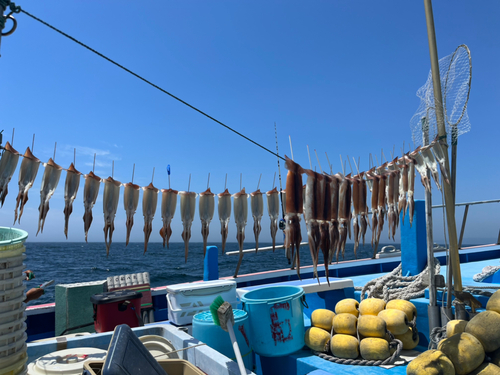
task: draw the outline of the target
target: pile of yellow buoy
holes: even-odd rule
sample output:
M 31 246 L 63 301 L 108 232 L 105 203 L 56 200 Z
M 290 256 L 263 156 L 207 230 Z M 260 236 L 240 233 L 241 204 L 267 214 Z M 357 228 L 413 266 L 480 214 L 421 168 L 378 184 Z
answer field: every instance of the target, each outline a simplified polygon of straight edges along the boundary
M 355 359 L 360 356 L 366 360 L 385 360 L 391 356 L 390 337 L 386 331 L 389 331 L 403 343 L 403 349 L 414 349 L 418 344 L 418 334 L 410 328 L 416 316 L 416 308 L 411 302 L 404 300 L 393 300 L 386 303 L 383 299 L 369 298 L 359 303 L 354 299 L 344 299 L 338 302 L 335 307 L 335 312 L 327 309 L 316 309 L 311 316 L 311 327 L 305 333 L 305 343 L 311 349 L 318 352 L 330 352 L 335 357 L 345 359 Z
M 421 354 L 407 366 L 407 375 L 426 374 L 440 374 L 447 375 L 460 374 L 491 375 L 496 374 L 500 375 L 500 291 L 496 291 L 487 303 L 486 310 L 473 317 L 469 322 L 461 320 L 451 320 L 446 326 L 446 334 L 447 338 L 440 341 L 437 350 L 429 350 Z M 489 362 L 484 361 L 489 356 Z

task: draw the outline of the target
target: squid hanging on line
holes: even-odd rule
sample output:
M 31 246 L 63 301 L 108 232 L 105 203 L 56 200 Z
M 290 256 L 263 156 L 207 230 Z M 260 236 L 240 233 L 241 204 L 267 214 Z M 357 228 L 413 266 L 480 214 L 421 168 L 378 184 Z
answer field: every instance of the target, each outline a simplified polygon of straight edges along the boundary
M 400 162 L 399 167 L 400 165 L 400 174 L 399 189 L 398 210 L 403 213 L 402 217 L 402 221 L 404 225 L 404 219 L 406 214 L 407 206 L 407 199 L 406 199 L 408 192 L 408 172 L 409 168 L 406 155 L 399 160 Z
M 422 147 L 420 151 L 423 158 L 426 164 L 430 171 L 434 181 L 439 190 L 441 190 L 441 186 L 439 182 L 439 175 L 437 167 L 437 163 L 431 150 L 430 145 L 429 145 Z
M 108 179 L 103 180 L 104 184 L 103 201 L 104 225 L 104 232 L 106 248 L 106 253 L 109 257 L 109 252 L 112 241 L 112 236 L 115 228 L 114 225 L 114 221 L 116 214 L 118 206 L 120 190 L 121 182 L 115 180 L 111 177 L 106 178 Z M 109 236 L 109 243 L 108 240 L 108 234 Z
M 390 238 L 392 233 L 393 241 L 395 235 L 397 223 L 397 215 L 395 199 L 396 182 L 399 178 L 397 170 L 393 170 L 389 172 L 388 184 L 388 192 L 387 196 L 388 204 L 388 211 L 387 215 L 388 225 L 388 233 Z
M 7 142 L 6 142 L 2 156 L 0 160 L 0 203 L 2 208 L 6 197 L 8 193 L 8 185 L 14 173 L 17 166 L 19 157 L 19 153 Z
M 137 209 L 139 200 L 139 194 L 140 188 L 138 185 L 131 183 L 124 183 L 124 192 L 123 199 L 124 207 L 126 214 L 126 246 L 128 246 L 129 241 L 131 232 L 134 222 L 134 215 Z
M 432 150 L 437 161 L 440 167 L 441 173 L 446 183 L 450 183 L 448 175 L 446 168 L 445 153 L 445 149 L 444 151 L 443 146 L 439 140 L 437 136 L 436 139 L 431 143 Z
M 320 225 L 318 221 L 320 215 L 322 216 L 319 211 L 323 206 L 324 195 L 321 190 L 322 184 L 324 177 L 314 171 L 306 169 L 304 171 L 307 176 L 305 194 L 304 214 L 306 222 L 308 238 L 308 243 L 313 263 L 313 277 L 317 278 L 319 283 L 319 277 L 317 271 L 317 266 L 319 257 L 319 253 L 321 241 Z
M 67 239 L 68 238 L 68 234 L 69 218 L 73 210 L 73 203 L 76 197 L 79 188 L 81 172 L 76 169 L 73 163 L 71 163 L 69 169 L 68 167 L 65 183 L 65 191 L 64 195 L 65 205 L 63 213 L 65 218 L 64 233 Z
M 332 210 L 331 203 L 332 197 L 330 185 L 331 181 L 331 177 L 326 175 L 319 175 L 323 178 L 320 181 L 320 199 L 318 202 L 317 214 L 320 232 L 320 246 L 323 256 L 325 270 L 325 274 L 328 285 L 330 285 L 329 280 L 329 261 L 331 248 L 329 227 L 332 215 Z
M 363 177 L 364 173 L 360 173 L 360 188 L 359 192 L 360 196 L 360 236 L 362 239 L 364 246 L 365 242 L 365 237 L 368 225 L 368 217 L 367 194 L 367 181 Z
M 39 214 L 38 229 L 36 235 L 41 231 L 43 234 L 43 230 L 46 217 L 49 210 L 49 201 L 56 189 L 62 172 L 62 167 L 58 165 L 50 158 L 48 162 L 44 164 L 45 168 L 42 180 L 40 192 L 40 199 Z
M 215 201 L 214 196 L 215 194 L 210 191 L 210 188 L 207 188 L 207 190 L 201 193 L 199 199 L 199 212 L 201 223 L 201 232 L 203 240 L 204 257 L 206 253 L 207 243 L 209 232 L 209 226 L 214 214 Z
M 278 221 L 280 213 L 279 194 L 276 187 L 274 189 L 269 191 L 266 193 L 267 199 L 267 204 L 268 212 L 270 219 L 270 229 L 272 241 L 273 253 L 275 250 L 276 239 L 276 235 L 278 228 Z
M 160 231 L 160 235 L 163 240 L 163 247 L 165 247 L 165 241 L 167 245 L 167 250 L 169 247 L 169 240 L 172 233 L 171 222 L 175 214 L 177 202 L 178 191 L 171 189 L 161 189 L 162 194 L 161 215 L 162 217 L 163 225 Z
M 243 257 L 243 247 L 245 236 L 245 227 L 247 222 L 248 214 L 248 196 L 245 191 L 245 187 L 241 191 L 233 195 L 234 201 L 234 218 L 237 228 L 237 232 L 236 236 L 239 246 L 239 258 L 237 266 L 235 272 L 234 277 L 236 278 L 238 274 L 241 264 Z
M 259 243 L 259 235 L 261 231 L 261 221 L 264 211 L 263 199 L 261 191 L 258 189 L 250 194 L 251 204 L 251 209 L 252 215 L 254 222 L 253 230 L 256 244 L 256 252 L 258 251 Z
M 357 249 L 359 245 L 360 233 L 360 229 L 358 220 L 358 216 L 360 212 L 360 204 L 361 206 L 360 197 L 360 181 L 359 176 L 354 176 L 348 180 L 352 182 L 352 204 L 354 211 L 353 220 L 354 254 L 357 259 Z
M 419 152 L 421 148 L 420 145 L 417 149 L 410 153 L 410 157 L 414 160 L 414 165 L 416 170 L 419 172 L 421 179 L 422 184 L 427 191 L 431 191 L 431 187 L 430 182 L 427 176 L 427 165 L 423 157 Z
M 339 190 L 339 210 L 338 214 L 339 220 L 339 245 L 336 256 L 338 263 L 338 255 L 341 250 L 342 256 L 344 257 L 348 230 L 351 206 L 351 185 L 349 180 L 350 174 L 344 177 L 345 176 L 338 174 L 341 176 L 341 180 Z
M 19 187 L 19 192 L 16 201 L 14 225 L 17 219 L 19 224 L 23 213 L 24 206 L 28 200 L 28 191 L 32 186 L 36 177 L 40 164 L 40 160 L 36 158 L 28 147 L 25 152 L 24 157 L 22 161 L 19 173 L 19 179 L 18 183 Z M 18 208 L 20 208 L 19 217 L 18 216 Z
M 146 253 L 149 240 L 152 230 L 152 224 L 156 210 L 157 206 L 157 201 L 159 189 L 153 186 L 152 182 L 147 186 L 142 188 L 143 190 L 143 199 L 142 204 L 144 220 L 144 226 L 143 230 L 144 234 L 144 254 Z
M 382 166 L 378 168 L 378 194 L 377 207 L 378 219 L 377 234 L 376 239 L 375 248 L 377 248 L 380 241 L 380 237 L 383 229 L 386 205 L 386 195 L 387 175 L 384 174 L 384 170 L 386 165 L 382 165 Z
M 218 210 L 219 218 L 221 225 L 222 247 L 222 252 L 224 255 L 226 242 L 228 235 L 228 224 L 230 220 L 231 210 L 231 195 L 226 188 L 223 193 L 218 193 Z
M 375 168 L 373 168 L 367 173 L 367 177 L 371 183 L 372 187 L 371 192 L 372 192 L 371 199 L 372 223 L 372 235 L 371 244 L 374 250 L 372 258 L 375 259 L 377 251 L 378 246 L 378 242 L 376 241 L 377 237 L 378 219 L 377 220 L 378 212 L 378 205 L 379 183 L 379 176 L 375 174 Z
M 339 186 L 338 175 L 329 176 L 330 190 L 330 200 L 331 214 L 329 223 L 330 245 L 329 259 L 328 262 L 331 263 L 338 247 L 340 237 L 339 236 L 338 214 L 339 200 Z
M 181 218 L 183 225 L 182 239 L 183 239 L 185 246 L 185 262 L 187 262 L 188 253 L 189 249 L 189 242 L 191 235 L 191 228 L 195 213 L 196 199 L 197 194 L 193 192 L 182 191 L 179 192 L 180 198 L 180 202 Z
M 286 188 L 285 203 L 286 201 L 285 216 L 286 225 L 285 232 L 285 247 L 287 250 L 287 254 L 290 254 L 290 259 L 294 257 L 293 255 L 295 251 L 295 255 L 297 274 L 300 280 L 300 244 L 302 240 L 300 226 L 300 216 L 304 211 L 302 178 L 303 170 L 301 166 L 290 159 L 285 154 L 285 166 L 288 170 L 286 182 Z M 295 266 L 292 263 L 292 268 Z
M 410 227 L 412 226 L 414 213 L 414 191 L 415 169 L 415 160 L 407 156 L 409 168 L 408 166 L 408 198 L 407 196 L 408 201 L 407 206 L 408 204 L 408 212 L 410 223 Z
M 101 178 L 97 176 L 91 170 L 88 175 L 84 175 L 85 180 L 84 191 L 84 217 L 83 215 L 84 226 L 85 240 L 87 243 L 88 234 L 93 218 L 92 213 L 92 209 L 96 201 L 99 191 L 100 184 Z

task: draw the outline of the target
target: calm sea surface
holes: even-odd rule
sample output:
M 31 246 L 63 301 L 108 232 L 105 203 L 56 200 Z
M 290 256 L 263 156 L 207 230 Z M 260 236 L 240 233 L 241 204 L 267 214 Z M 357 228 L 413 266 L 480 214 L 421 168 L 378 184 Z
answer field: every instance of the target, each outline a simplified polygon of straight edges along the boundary
M 54 285 L 80 282 L 103 280 L 112 276 L 149 271 L 151 287 L 156 287 L 195 281 L 203 279 L 203 248 L 202 243 L 190 243 L 189 253 L 187 264 L 184 259 L 184 243 L 170 243 L 170 249 L 164 248 L 161 243 L 150 243 L 147 252 L 143 255 L 144 243 L 131 243 L 126 247 L 124 243 L 112 243 L 109 257 L 106 257 L 105 243 L 70 243 L 62 242 L 46 243 L 26 242 L 26 268 L 32 270 L 35 274 L 36 278 L 26 283 L 27 290 L 53 279 L 55 283 L 47 288 L 45 295 L 29 304 L 40 304 L 54 301 Z M 282 250 L 245 253 L 239 275 L 263 271 L 282 269 L 289 267 L 283 248 Z M 239 256 L 222 255 L 219 246 L 219 277 L 233 276 Z M 307 246 L 301 246 L 301 265 L 309 265 L 313 263 Z M 371 257 L 373 251 L 369 243 L 358 248 L 358 258 L 364 258 Z M 346 248 L 345 259 L 350 260 L 354 259 L 353 244 L 347 244 Z M 227 243 L 225 252 L 238 250 L 238 243 Z M 255 244 L 251 242 L 246 242 L 244 249 L 254 248 Z M 270 246 L 270 243 L 259 243 L 260 247 Z M 322 262 L 322 256 L 320 251 L 320 265 Z M 398 249 L 400 244 L 394 244 Z

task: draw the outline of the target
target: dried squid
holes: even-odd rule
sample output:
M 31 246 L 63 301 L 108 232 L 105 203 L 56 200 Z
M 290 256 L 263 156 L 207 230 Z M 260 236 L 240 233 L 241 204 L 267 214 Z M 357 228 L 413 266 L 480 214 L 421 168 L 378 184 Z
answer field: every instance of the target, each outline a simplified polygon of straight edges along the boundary
M 142 204 L 144 220 L 144 229 L 143 227 L 144 235 L 144 254 L 146 253 L 149 240 L 152 230 L 152 224 L 156 210 L 157 206 L 157 201 L 159 189 L 155 188 L 151 182 L 148 186 L 142 188 L 143 190 L 143 199 Z
M 228 234 L 228 224 L 230 219 L 231 211 L 231 195 L 226 188 L 223 193 L 218 194 L 218 210 L 219 218 L 221 225 L 222 247 L 222 252 L 224 255 L 226 242 Z
M 414 161 L 414 165 L 416 169 L 419 173 L 421 178 L 422 185 L 424 186 L 427 191 L 431 191 L 431 187 L 430 182 L 427 176 L 427 165 L 423 157 L 419 152 L 421 148 L 422 147 L 418 147 L 418 148 L 411 153 L 410 152 L 410 156 Z
M 323 215 L 320 212 L 320 208 L 324 207 L 324 193 L 322 192 L 322 188 L 324 177 L 314 171 L 305 169 L 304 171 L 307 176 L 305 195 L 304 215 L 306 220 L 308 239 L 308 243 L 310 250 L 313 263 L 313 277 L 315 277 L 319 280 L 317 270 L 317 266 L 321 241 L 320 224 L 318 220 Z
M 115 180 L 111 177 L 106 178 L 108 179 L 103 180 L 104 184 L 103 201 L 104 225 L 104 231 L 107 256 L 109 255 L 109 252 L 112 241 L 112 235 L 114 231 L 114 221 L 116 214 L 118 206 L 121 182 Z M 108 234 L 109 236 L 109 243 L 108 240 Z
M 341 180 L 339 188 L 339 209 L 338 213 L 339 223 L 339 245 L 337 249 L 336 257 L 338 262 L 338 255 L 341 250 L 344 257 L 347 234 L 349 223 L 351 200 L 351 185 L 349 179 L 350 175 L 345 177 L 341 175 Z
M 448 175 L 446 168 L 445 151 L 441 143 L 437 137 L 431 145 L 434 155 L 436 159 L 439 164 L 441 171 L 441 173 L 445 181 L 449 184 L 449 180 Z
M 436 159 L 434 157 L 431 150 L 430 145 L 421 148 L 420 152 L 426 164 L 429 169 L 438 189 L 441 190 L 441 186 L 439 182 L 439 176 L 438 172 Z
M 18 208 L 20 208 L 19 217 L 19 224 L 22 215 L 24 206 L 28 200 L 28 191 L 32 186 L 36 177 L 40 164 L 40 160 L 36 158 L 28 147 L 25 152 L 24 157 L 22 161 L 19 173 L 19 179 L 18 183 L 19 187 L 19 192 L 16 200 L 15 215 L 14 224 L 18 218 Z
M 134 223 L 134 215 L 136 211 L 138 206 L 140 186 L 136 185 L 131 182 L 124 184 L 124 193 L 123 197 L 124 207 L 126 214 L 126 246 L 128 245 L 132 228 Z
M 364 246 L 365 242 L 365 237 L 368 225 L 368 220 L 367 191 L 367 181 L 363 177 L 363 173 L 361 173 L 360 184 L 360 191 L 359 189 L 360 199 L 360 236 L 362 239 Z
M 378 200 L 377 205 L 378 221 L 376 241 L 376 246 L 377 248 L 380 241 L 380 237 L 383 229 L 384 223 L 385 212 L 386 204 L 386 195 L 387 175 L 384 174 L 383 169 L 385 168 L 385 164 L 378 169 L 379 176 L 378 177 Z
M 338 218 L 339 196 L 339 182 L 337 176 L 329 176 L 330 190 L 330 200 L 331 214 L 329 223 L 330 245 L 329 263 L 333 260 L 333 255 L 336 251 L 338 247 L 339 241 L 339 231 Z
M 390 239 L 392 233 L 393 240 L 396 229 L 396 218 L 397 214 L 395 208 L 395 201 L 394 197 L 395 185 L 395 179 L 398 179 L 398 171 L 394 170 L 389 172 L 389 177 L 387 185 L 388 185 L 388 192 L 387 196 L 388 204 L 388 212 L 387 214 L 389 234 Z
M 330 285 L 329 280 L 329 263 L 331 246 L 329 228 L 332 215 L 331 196 L 331 177 L 326 175 L 321 176 L 320 185 L 320 198 L 318 202 L 318 220 L 320 231 L 320 246 L 323 256 L 326 277 L 328 285 Z
M 237 228 L 237 232 L 236 236 L 239 246 L 239 259 L 234 276 L 236 279 L 242 261 L 243 255 L 243 247 L 245 236 L 245 228 L 248 216 L 248 196 L 245 191 L 245 187 L 241 191 L 233 195 L 234 201 L 234 218 Z
M 8 193 L 8 185 L 14 173 L 17 166 L 19 157 L 19 154 L 7 141 L 5 146 L 4 151 L 0 160 L 0 201 L 2 208 L 4 203 L 5 198 Z
M 400 160 L 400 171 L 399 192 L 398 207 L 398 211 L 403 213 L 402 217 L 402 221 L 404 225 L 404 219 L 406 214 L 407 206 L 407 199 L 406 199 L 408 191 L 408 171 L 409 167 L 408 165 L 406 156 L 403 156 Z
M 38 225 L 38 229 L 36 235 L 41 231 L 43 233 L 44 224 L 45 222 L 46 216 L 49 210 L 49 201 L 56 189 L 62 172 L 62 167 L 58 165 L 50 158 L 48 162 L 46 163 L 41 185 L 40 194 L 39 218 Z
M 360 212 L 360 207 L 361 203 L 360 198 L 360 181 L 359 176 L 355 176 L 349 179 L 352 183 L 352 201 L 354 210 L 353 221 L 353 226 L 354 246 L 354 250 L 355 258 L 357 253 L 357 249 L 359 245 L 360 233 L 360 229 L 358 220 L 358 216 Z
M 96 201 L 99 191 L 100 184 L 101 178 L 97 176 L 91 171 L 88 175 L 84 175 L 85 180 L 84 191 L 84 214 L 83 218 L 84 224 L 85 240 L 87 243 L 88 231 L 90 228 L 93 219 L 92 214 L 92 209 Z
M 285 156 L 285 165 L 288 170 L 286 182 L 286 198 L 285 219 L 286 223 L 285 234 L 285 249 L 291 249 L 291 259 L 295 251 L 296 266 L 297 268 L 297 274 L 300 280 L 300 244 L 302 240 L 300 225 L 300 214 L 302 214 L 304 210 L 302 176 L 303 170 L 301 166 Z
M 203 238 L 203 242 L 204 256 L 206 252 L 207 243 L 209 232 L 209 226 L 214 214 L 214 208 L 215 204 L 214 195 L 208 187 L 207 190 L 201 193 L 199 199 L 199 212 L 201 223 L 201 233 Z
M 414 191 L 415 169 L 415 162 L 413 158 L 408 157 L 409 164 L 408 171 L 408 198 L 407 196 L 408 202 L 408 213 L 410 222 L 410 226 L 411 228 L 413 222 L 414 208 Z
M 259 241 L 259 235 L 261 231 L 261 221 L 264 211 L 263 199 L 261 191 L 259 189 L 250 194 L 251 204 L 251 210 L 254 223 L 253 229 L 255 238 L 256 246 L 256 253 L 258 250 L 259 244 L 258 239 Z
M 372 188 L 371 191 L 372 192 L 371 199 L 372 221 L 372 237 L 371 244 L 374 250 L 372 258 L 374 259 L 376 256 L 378 245 L 377 239 L 377 235 L 378 219 L 377 220 L 378 212 L 378 205 L 379 183 L 379 176 L 374 173 L 374 168 L 367 173 L 367 177 L 369 181 L 371 181 Z
M 269 191 L 266 193 L 267 199 L 267 204 L 268 212 L 270 219 L 270 227 L 272 242 L 273 252 L 275 251 L 276 235 L 278 228 L 278 221 L 280 213 L 279 197 L 279 193 L 276 187 L 274 189 Z
M 165 247 L 165 241 L 167 245 L 167 250 L 169 247 L 169 240 L 172 233 L 171 222 L 174 216 L 176 208 L 177 202 L 178 191 L 171 189 L 161 189 L 162 195 L 161 214 L 163 222 L 163 225 L 160 231 L 160 235 L 163 239 L 163 247 Z
M 185 246 L 185 262 L 187 262 L 188 253 L 189 249 L 189 242 L 191 235 L 191 228 L 195 213 L 196 194 L 195 192 L 179 191 L 180 198 L 180 202 L 181 218 L 183 225 L 182 239 L 183 239 Z
M 68 167 L 65 183 L 65 189 L 64 198 L 65 202 L 64 213 L 65 220 L 64 231 L 66 238 L 68 238 L 68 234 L 69 218 L 73 210 L 73 202 L 76 197 L 79 187 L 80 181 L 80 177 L 81 173 L 75 168 L 72 162 L 69 168 Z

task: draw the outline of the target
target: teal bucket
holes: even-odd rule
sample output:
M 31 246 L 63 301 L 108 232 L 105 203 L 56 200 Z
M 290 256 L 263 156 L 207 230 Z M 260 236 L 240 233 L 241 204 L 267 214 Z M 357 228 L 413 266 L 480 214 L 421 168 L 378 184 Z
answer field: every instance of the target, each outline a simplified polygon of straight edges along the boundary
M 215 325 L 210 311 L 206 311 L 194 315 L 192 322 L 192 336 L 206 344 L 232 360 L 236 362 L 233 346 L 228 332 L 223 331 L 220 326 Z M 253 368 L 253 360 L 251 344 L 249 335 L 250 331 L 247 312 L 241 310 L 233 309 L 234 319 L 234 330 L 237 342 L 246 368 L 252 370 Z
M 293 353 L 303 348 L 304 344 L 304 330 L 303 307 L 305 300 L 304 290 L 300 287 L 294 286 L 273 286 L 262 288 L 247 292 L 241 298 L 244 310 L 248 312 L 252 341 L 253 349 L 257 354 L 267 357 L 272 357 L 285 356 Z

